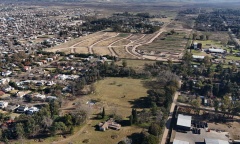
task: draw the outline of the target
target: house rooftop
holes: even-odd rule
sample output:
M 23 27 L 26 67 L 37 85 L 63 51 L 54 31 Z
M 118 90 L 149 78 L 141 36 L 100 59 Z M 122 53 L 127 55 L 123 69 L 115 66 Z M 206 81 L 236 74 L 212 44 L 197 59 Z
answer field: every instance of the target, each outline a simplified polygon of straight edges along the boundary
M 177 125 L 180 126 L 191 127 L 191 123 L 192 117 L 190 116 L 188 116 L 180 114 L 179 113 L 177 121 Z
M 181 140 L 174 139 L 173 144 L 189 144 L 189 142 L 185 141 L 181 141 Z
M 229 142 L 224 140 L 217 139 L 205 138 L 205 144 L 229 144 Z

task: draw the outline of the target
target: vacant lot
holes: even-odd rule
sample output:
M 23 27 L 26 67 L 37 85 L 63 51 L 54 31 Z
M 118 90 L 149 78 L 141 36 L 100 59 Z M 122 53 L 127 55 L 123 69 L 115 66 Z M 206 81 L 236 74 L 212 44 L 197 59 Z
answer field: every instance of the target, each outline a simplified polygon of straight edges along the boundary
M 177 31 L 176 33 L 171 35 L 166 32 L 163 33 L 151 43 L 146 45 L 144 45 L 138 48 L 137 49 L 150 52 L 151 51 L 153 51 L 153 53 L 169 52 L 172 53 L 181 53 L 184 49 L 185 48 L 188 41 L 189 40 L 185 38 L 188 36 L 188 33 L 187 33 L 183 31 Z
M 99 55 L 111 55 L 111 53 L 108 48 L 109 47 L 93 47 L 93 53 Z
M 131 102 L 141 97 L 147 97 L 147 92 L 146 94 L 147 89 L 143 87 L 142 80 L 137 79 L 123 78 L 107 78 L 104 80 L 100 81 L 95 84 L 96 88 L 96 93 L 91 95 L 86 98 L 91 99 L 96 99 L 101 102 L 103 106 L 105 106 L 107 112 L 106 113 L 110 112 L 112 110 L 117 108 L 117 112 L 125 118 L 130 115 L 132 106 Z
M 124 46 L 119 47 L 121 46 L 117 47 L 114 47 L 112 48 L 115 53 L 121 58 L 134 58 L 132 55 L 127 52 Z

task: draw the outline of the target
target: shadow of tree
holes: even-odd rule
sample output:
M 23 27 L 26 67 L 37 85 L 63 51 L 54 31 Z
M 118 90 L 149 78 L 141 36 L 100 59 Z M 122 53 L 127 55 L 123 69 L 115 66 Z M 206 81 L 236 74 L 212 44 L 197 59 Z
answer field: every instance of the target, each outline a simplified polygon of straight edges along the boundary
M 149 101 L 149 98 L 147 97 L 141 97 L 138 99 L 136 99 L 132 101 L 128 101 L 132 106 L 133 104 L 132 108 L 150 108 L 151 104 Z
M 141 144 L 143 140 L 144 137 L 142 133 L 134 133 L 129 136 L 127 137 L 130 138 L 132 140 L 132 144 Z

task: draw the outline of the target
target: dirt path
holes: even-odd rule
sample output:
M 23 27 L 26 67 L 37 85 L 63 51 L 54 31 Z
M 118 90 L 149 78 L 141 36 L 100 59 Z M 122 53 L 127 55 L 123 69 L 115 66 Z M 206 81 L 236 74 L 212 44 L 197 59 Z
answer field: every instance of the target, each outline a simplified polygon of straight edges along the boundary
M 169 116 L 167 121 L 171 121 L 166 124 L 169 124 L 165 126 L 164 131 L 161 142 L 158 144 L 165 144 L 166 142 L 169 130 L 168 127 L 170 127 L 171 122 L 172 118 L 172 116 Z M 174 109 L 175 108 L 179 93 L 180 92 L 176 92 L 174 96 L 173 102 L 170 109 L 170 113 L 173 113 Z
M 111 52 L 112 56 L 118 56 L 118 55 L 113 49 L 113 47 L 118 47 L 116 46 L 111 46 L 118 42 L 122 40 L 127 39 L 133 35 L 131 33 L 129 36 L 115 41 L 108 46 L 109 51 Z
M 118 36 L 120 34 L 118 33 L 114 36 L 113 36 L 100 40 L 96 42 L 87 48 L 89 48 L 89 53 L 92 54 L 93 54 L 93 46 L 99 43 L 100 42 L 113 38 Z
M 52 50 L 57 51 L 65 49 L 70 49 L 70 50 L 74 48 L 81 43 L 85 41 L 96 37 L 99 36 L 98 34 L 97 36 L 91 37 L 80 41 L 68 47 L 64 47 L 60 48 L 62 47 L 54 49 L 49 49 Z M 104 32 L 106 33 L 102 34 L 102 36 L 106 35 L 108 33 Z M 98 33 L 103 32 L 101 31 L 97 32 L 95 33 Z
M 173 21 L 170 22 L 166 24 L 159 30 L 155 36 L 148 41 L 149 42 L 139 44 L 134 46 L 131 51 L 131 53 L 139 58 L 144 59 L 148 59 L 155 60 L 159 58 L 155 56 L 151 57 L 150 57 L 146 55 L 142 55 L 137 52 L 136 51 L 137 47 L 147 44 L 151 43 L 164 32 L 166 31 L 166 27 Z

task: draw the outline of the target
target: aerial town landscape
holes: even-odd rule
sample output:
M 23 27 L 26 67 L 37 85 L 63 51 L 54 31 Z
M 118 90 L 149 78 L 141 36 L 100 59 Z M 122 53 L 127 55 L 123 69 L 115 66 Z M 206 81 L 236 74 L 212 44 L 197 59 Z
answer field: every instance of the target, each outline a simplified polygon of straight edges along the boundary
M 7 144 L 240 144 L 240 2 L 235 0 L 97 0 L 1 0 L 0 9 L 0 144 Z

